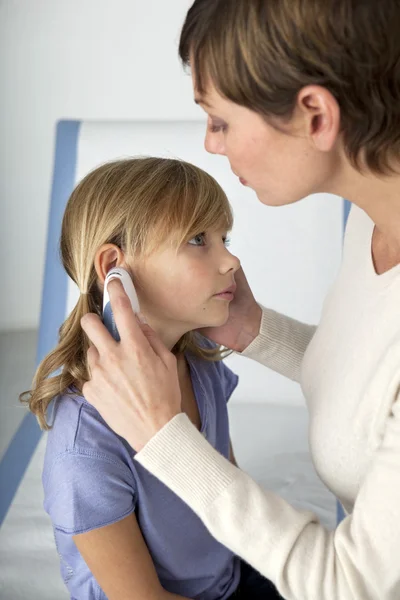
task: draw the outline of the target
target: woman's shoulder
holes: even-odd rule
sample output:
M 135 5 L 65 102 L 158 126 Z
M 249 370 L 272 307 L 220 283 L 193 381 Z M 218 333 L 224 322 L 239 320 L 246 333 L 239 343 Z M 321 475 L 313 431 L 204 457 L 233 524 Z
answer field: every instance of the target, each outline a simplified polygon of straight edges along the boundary
M 344 244 L 351 244 L 358 243 L 360 240 L 370 236 L 373 228 L 373 223 L 371 219 L 365 211 L 356 205 L 352 204 L 346 224 L 344 240 Z

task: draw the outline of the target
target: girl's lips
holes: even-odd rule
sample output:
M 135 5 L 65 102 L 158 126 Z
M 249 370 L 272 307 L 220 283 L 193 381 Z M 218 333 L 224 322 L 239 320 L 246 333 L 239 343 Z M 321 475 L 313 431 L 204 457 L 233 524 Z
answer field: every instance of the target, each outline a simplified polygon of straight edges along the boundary
M 215 294 L 215 297 L 224 299 L 229 300 L 233 300 L 234 296 L 234 293 L 232 292 L 221 292 L 223 293 Z
M 241 184 L 246 186 L 247 185 L 247 181 L 245 180 L 241 177 L 239 177 L 239 180 Z
M 219 293 L 215 294 L 215 297 L 221 298 L 227 300 L 233 300 L 236 289 L 236 282 L 229 287 Z

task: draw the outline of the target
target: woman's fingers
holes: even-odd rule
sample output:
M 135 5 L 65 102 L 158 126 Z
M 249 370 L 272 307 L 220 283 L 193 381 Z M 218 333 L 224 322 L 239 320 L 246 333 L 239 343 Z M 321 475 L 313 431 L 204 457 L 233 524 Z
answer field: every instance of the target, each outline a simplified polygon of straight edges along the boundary
M 99 358 L 99 353 L 97 349 L 93 344 L 92 346 L 90 346 L 87 352 L 87 363 L 89 371 L 90 376 L 94 367 L 98 362 Z
M 94 345 L 88 349 L 87 357 L 90 379 L 83 386 L 83 395 L 98 411 L 113 430 L 119 435 L 125 438 L 131 446 L 137 450 L 141 449 L 164 425 L 181 411 L 181 395 L 175 357 L 165 346 L 157 334 L 148 324 L 139 325 L 128 298 L 121 284 L 117 279 L 109 283 L 109 294 L 115 321 L 122 341 L 117 343 L 108 332 L 98 316 L 90 314 L 82 318 L 82 327 Z
M 132 342 L 138 352 L 154 353 L 166 364 L 170 364 L 173 357 L 156 332 L 147 324 L 139 324 L 138 319 L 132 309 L 129 298 L 125 292 L 121 283 L 117 278 L 108 284 L 108 288 L 113 314 L 120 336 L 122 344 L 127 341 Z
M 156 354 L 167 365 L 171 354 L 154 330 L 147 324 L 139 324 L 135 314 L 132 309 L 129 298 L 126 294 L 120 281 L 116 279 L 107 284 L 114 317 L 122 343 L 130 342 L 139 353 Z M 90 369 L 99 358 L 104 355 L 108 349 L 116 349 L 116 343 L 101 321 L 98 315 L 90 313 L 81 318 L 81 325 L 87 335 L 95 348 L 88 352 L 88 362 Z
M 142 324 L 141 327 L 143 333 L 147 339 L 154 352 L 163 362 L 167 367 L 175 359 L 174 355 L 170 352 L 158 335 L 148 324 Z
M 171 357 L 171 352 L 166 347 L 156 332 L 146 323 L 138 323 L 138 316 L 133 311 L 128 297 L 124 290 L 120 280 L 116 279 L 111 281 L 108 285 L 109 294 L 115 321 L 120 335 L 121 341 L 131 341 L 137 349 L 144 351 L 152 349 L 157 356 L 166 364 Z
M 152 349 L 146 337 L 143 333 L 137 318 L 132 308 L 130 300 L 125 291 L 121 282 L 117 279 L 112 279 L 108 285 L 108 289 L 113 315 L 120 337 L 122 343 L 127 342 L 132 342 L 136 349 L 144 352 L 148 352 Z
M 87 313 L 82 317 L 81 322 L 82 329 L 83 329 L 90 340 L 101 354 L 108 349 L 116 344 L 116 342 L 103 324 L 99 316 L 93 313 Z

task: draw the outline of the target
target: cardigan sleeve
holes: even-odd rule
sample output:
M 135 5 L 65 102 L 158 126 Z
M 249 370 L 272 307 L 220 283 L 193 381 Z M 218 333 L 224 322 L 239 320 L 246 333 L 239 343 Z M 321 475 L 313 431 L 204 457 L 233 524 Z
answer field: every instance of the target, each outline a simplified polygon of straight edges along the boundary
M 353 513 L 346 517 L 334 531 L 326 530 L 311 512 L 297 510 L 274 493 L 264 490 L 245 473 L 237 468 L 211 447 L 184 413 L 179 414 L 161 429 L 135 457 L 146 468 L 157 477 L 190 506 L 217 540 L 242 558 L 275 584 L 281 595 L 287 600 L 398 600 L 400 595 L 400 401 L 397 397 L 393 403 L 383 402 L 383 413 L 387 416 L 379 446 L 372 459 L 356 500 Z M 399 394 L 400 376 L 391 386 L 394 395 Z
M 262 310 L 262 320 L 259 334 L 247 348 L 244 352 L 237 354 L 250 358 L 295 381 L 299 382 L 302 359 L 307 348 L 316 330 L 316 326 L 306 324 L 261 306 Z

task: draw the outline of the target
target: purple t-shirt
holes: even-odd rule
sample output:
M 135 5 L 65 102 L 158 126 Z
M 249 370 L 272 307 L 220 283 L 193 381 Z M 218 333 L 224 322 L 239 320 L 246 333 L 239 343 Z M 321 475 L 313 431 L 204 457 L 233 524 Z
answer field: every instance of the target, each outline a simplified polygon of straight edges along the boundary
M 61 565 L 61 573 L 73 600 L 105 600 L 106 596 L 94 578 L 73 542 L 72 536 L 114 523 L 134 512 L 151 555 L 162 587 L 169 592 L 200 600 L 225 600 L 237 589 L 240 576 L 240 563 L 237 557 L 213 538 L 200 520 L 190 508 L 164 485 L 133 459 L 135 452 L 125 440 L 115 434 L 107 425 L 96 410 L 81 396 L 62 395 L 54 399 L 52 416 L 53 428 L 49 431 L 43 472 L 44 506 L 51 518 Z M 229 458 L 229 424 L 226 404 L 237 384 L 239 378 L 222 362 L 209 362 L 187 354 L 191 377 L 202 424 L 201 430 L 210 444 L 224 456 Z

